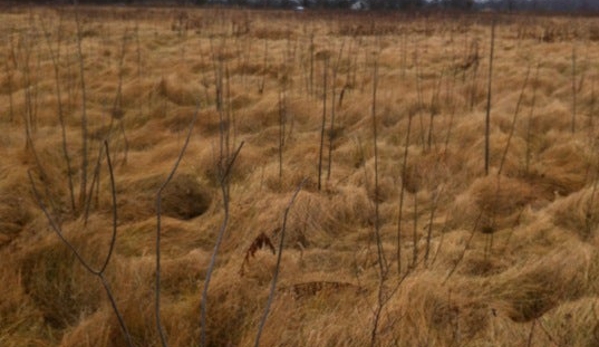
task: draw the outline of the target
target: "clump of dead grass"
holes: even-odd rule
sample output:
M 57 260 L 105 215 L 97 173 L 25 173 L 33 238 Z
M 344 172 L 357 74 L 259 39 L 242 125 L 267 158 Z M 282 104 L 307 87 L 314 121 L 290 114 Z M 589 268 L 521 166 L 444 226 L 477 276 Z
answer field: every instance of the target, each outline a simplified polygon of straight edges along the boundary
M 592 250 L 577 243 L 572 243 L 563 250 L 552 252 L 523 268 L 514 268 L 507 271 L 499 277 L 497 282 L 490 287 L 490 295 L 508 303 L 507 314 L 511 319 L 517 322 L 531 321 L 540 317 L 550 310 L 559 305 L 560 302 L 576 300 L 587 292 L 588 285 L 588 279 L 587 275 L 590 269 L 590 261 L 593 254 Z
M 504 228 L 510 227 L 516 223 L 521 212 L 524 207 L 535 199 L 532 188 L 525 182 L 519 179 L 502 176 L 491 175 L 483 178 L 476 179 L 468 189 L 463 193 L 456 197 L 449 222 L 452 228 L 457 227 L 463 227 L 469 229 L 476 227 L 481 231 L 485 228 L 489 228 L 493 231 Z
M 582 240 L 588 240 L 595 239 L 596 229 L 599 222 L 599 217 L 596 212 L 598 206 L 596 193 L 594 187 L 588 187 L 570 195 L 567 197 L 556 201 L 548 208 L 548 212 L 553 216 L 553 222 L 559 226 L 575 233 L 580 236 Z
M 25 292 L 41 312 L 45 323 L 54 329 L 63 329 L 77 322 L 81 316 L 91 314 L 98 309 L 102 294 L 100 286 L 89 280 L 91 275 L 78 263 L 71 251 L 58 239 L 52 235 L 35 247 L 31 248 L 25 253 L 21 262 L 22 284 Z M 75 245 L 88 246 L 81 234 L 76 240 L 71 240 Z M 98 259 L 102 256 L 97 252 L 87 252 L 86 257 Z

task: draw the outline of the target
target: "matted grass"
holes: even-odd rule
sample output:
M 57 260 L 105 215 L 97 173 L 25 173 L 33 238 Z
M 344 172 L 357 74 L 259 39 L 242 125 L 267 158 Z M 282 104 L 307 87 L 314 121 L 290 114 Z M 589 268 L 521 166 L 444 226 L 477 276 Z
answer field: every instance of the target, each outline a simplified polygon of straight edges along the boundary
M 160 346 L 154 309 L 156 194 L 179 155 L 195 112 L 199 113 L 178 171 L 162 194 L 162 320 L 170 347 L 200 345 L 200 299 L 209 261 L 224 214 L 219 176 L 238 145 L 245 143 L 229 175 L 230 216 L 207 297 L 207 334 L 209 346 L 253 346 L 277 261 L 266 241 L 278 248 L 283 213 L 296 186 L 308 178 L 290 211 L 275 298 L 262 337 L 262 346 L 545 346 L 549 345 L 594 346 L 599 342 L 599 268 L 597 86 L 599 49 L 596 18 L 497 15 L 490 136 L 490 174 L 484 175 L 484 121 L 492 14 L 295 12 L 183 8 L 80 7 L 76 18 L 74 8 L 21 8 L 0 14 L 0 126 L 0 259 L 0 346 L 124 346 L 126 342 L 98 278 L 85 271 L 65 244 L 53 233 L 33 193 L 29 172 L 46 209 L 63 229 L 65 237 L 95 269 L 103 265 L 112 235 L 112 196 L 105 156 L 100 160 L 99 179 L 93 186 L 97 157 L 107 140 L 114 170 L 117 199 L 117 236 L 113 257 L 104 272 L 135 346 Z M 87 193 L 90 206 L 80 200 L 83 161 L 82 112 L 87 113 Z M 377 161 L 375 166 L 372 110 L 375 63 L 378 68 L 376 105 Z M 321 190 L 317 189 L 324 94 L 326 101 Z M 382 282 L 375 230 L 377 223 L 388 272 Z M 528 69 L 530 73 L 518 115 L 514 115 Z M 79 63 L 83 65 L 86 101 L 84 105 Z M 82 58 L 78 55 L 77 16 Z

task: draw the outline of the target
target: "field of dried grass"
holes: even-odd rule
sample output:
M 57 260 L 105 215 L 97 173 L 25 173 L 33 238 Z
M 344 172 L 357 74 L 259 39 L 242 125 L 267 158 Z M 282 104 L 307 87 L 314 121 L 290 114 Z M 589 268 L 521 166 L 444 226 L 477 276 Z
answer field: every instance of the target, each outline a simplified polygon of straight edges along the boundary
M 270 346 L 599 346 L 599 157 L 595 82 L 598 78 L 599 24 L 594 18 L 497 16 L 489 131 L 489 173 L 485 173 L 485 121 L 493 15 L 299 13 L 209 9 L 111 8 L 19 8 L 1 13 L 0 131 L 0 281 L 0 346 L 199 346 L 204 329 L 207 346 L 254 346 L 279 258 L 278 281 L 259 345 Z M 159 308 L 163 335 L 156 325 L 157 229 L 160 236 Z M 171 181 L 166 180 L 184 147 L 185 151 Z M 161 212 L 157 219 L 156 195 L 162 185 Z M 297 198 L 289 205 L 292 195 L 305 179 Z M 210 266 L 221 230 L 223 239 Z M 282 220 L 287 205 L 290 209 L 285 229 Z M 202 330 L 202 306 L 207 320 Z

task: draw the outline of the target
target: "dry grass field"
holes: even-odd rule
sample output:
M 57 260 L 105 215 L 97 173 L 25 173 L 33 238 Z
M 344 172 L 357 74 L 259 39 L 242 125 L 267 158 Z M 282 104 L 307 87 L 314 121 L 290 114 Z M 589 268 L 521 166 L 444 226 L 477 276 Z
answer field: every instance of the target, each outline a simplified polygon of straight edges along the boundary
M 0 346 L 200 346 L 205 335 L 205 346 L 253 346 L 260 330 L 260 346 L 599 346 L 599 131 L 598 127 L 599 23 L 595 18 L 476 14 L 409 14 L 260 11 L 201 9 L 84 7 L 80 8 L 12 8 L 0 14 L 0 260 Z M 488 173 L 484 171 L 488 80 L 491 84 Z M 495 19 L 494 61 L 490 68 L 491 34 Z M 259 328 L 268 306 L 266 324 Z

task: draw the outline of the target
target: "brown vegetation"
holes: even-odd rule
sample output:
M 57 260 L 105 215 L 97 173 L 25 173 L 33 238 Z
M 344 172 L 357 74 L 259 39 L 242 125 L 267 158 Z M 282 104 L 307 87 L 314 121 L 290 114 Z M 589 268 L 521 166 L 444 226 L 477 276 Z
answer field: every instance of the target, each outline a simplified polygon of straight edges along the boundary
M 260 340 L 262 346 L 596 346 L 599 342 L 599 134 L 597 130 L 597 25 L 593 18 L 499 16 L 496 20 L 489 133 L 489 173 L 485 174 L 485 121 L 492 14 L 467 15 L 365 14 L 189 9 L 82 8 L 20 8 L 0 15 L 0 150 L 0 282 L 0 346 L 125 346 L 129 344 L 101 281 L 108 284 L 133 346 L 161 346 L 154 310 L 156 270 L 156 197 L 188 139 L 179 167 L 161 193 L 160 246 L 161 325 L 169 347 L 200 346 L 200 303 L 205 303 L 207 346 L 253 346 L 269 295 L 274 295 Z M 223 236 L 211 270 L 209 264 L 220 230 Z M 205 302 L 200 298 L 208 274 L 212 275 Z M 302 189 L 292 207 L 288 201 L 300 183 Z M 112 247 L 113 215 L 115 206 L 117 233 Z M 283 212 L 289 207 L 282 243 Z M 86 270 L 73 250 L 96 272 Z M 269 290 L 277 268 L 276 292 Z M 112 191 L 109 173 L 114 173 L 116 190 Z M 113 170 L 106 165 L 109 147 Z M 197 107 L 197 121 L 187 137 Z M 56 224 L 51 226 L 42 205 Z M 223 225 L 224 205 L 229 219 Z

